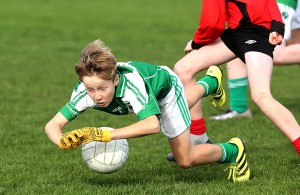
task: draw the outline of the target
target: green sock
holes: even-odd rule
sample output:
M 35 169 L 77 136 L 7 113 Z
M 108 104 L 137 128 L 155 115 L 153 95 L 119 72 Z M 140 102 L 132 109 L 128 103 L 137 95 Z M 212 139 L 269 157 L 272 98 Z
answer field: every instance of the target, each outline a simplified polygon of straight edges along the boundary
M 247 97 L 248 83 L 248 78 L 246 77 L 238 79 L 232 79 L 228 80 L 228 84 L 230 96 L 230 110 L 234 110 L 240 113 L 242 113 L 246 111 L 248 107 Z
M 205 90 L 205 92 L 204 97 L 205 97 L 211 94 L 217 90 L 218 84 L 218 80 L 214 77 L 208 76 L 206 76 L 202 78 L 195 84 L 199 84 L 203 86 Z
M 222 150 L 222 157 L 219 161 L 219 163 L 235 163 L 237 155 L 238 155 L 238 148 L 235 144 L 227 143 L 222 143 L 217 145 L 221 146 Z

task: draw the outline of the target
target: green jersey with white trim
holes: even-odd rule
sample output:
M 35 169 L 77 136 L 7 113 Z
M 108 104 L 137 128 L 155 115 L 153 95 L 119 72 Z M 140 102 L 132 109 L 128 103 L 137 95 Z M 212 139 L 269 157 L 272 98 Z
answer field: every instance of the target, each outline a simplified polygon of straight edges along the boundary
M 282 4 L 290 7 L 294 9 L 295 10 L 297 6 L 297 0 L 276 0 L 277 3 L 281 3 Z
M 91 98 L 87 93 L 86 89 L 83 83 L 80 80 L 75 86 L 70 100 L 66 105 L 61 108 L 60 112 L 65 116 L 68 121 L 72 120 L 89 108 L 117 115 L 121 115 L 133 113 L 137 114 L 139 121 L 153 115 L 157 115 L 161 114 L 158 101 L 164 98 L 168 94 L 172 87 L 172 81 L 171 76 L 167 70 L 160 66 L 147 63 L 130 61 L 126 63 L 120 62 L 117 63 L 117 71 L 120 79 L 114 95 L 114 97 L 110 105 L 104 108 L 99 107 Z

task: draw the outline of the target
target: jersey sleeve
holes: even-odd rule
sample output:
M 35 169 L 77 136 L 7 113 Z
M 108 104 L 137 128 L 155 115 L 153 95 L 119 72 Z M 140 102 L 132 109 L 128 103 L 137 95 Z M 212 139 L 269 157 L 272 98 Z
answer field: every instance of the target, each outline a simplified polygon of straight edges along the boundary
M 217 39 L 221 35 L 225 28 L 226 20 L 225 0 L 203 0 L 202 3 L 202 11 L 200 15 L 199 27 L 198 28 L 194 35 L 194 38 L 192 43 L 192 47 L 193 49 L 197 49 L 204 45 L 211 43 Z
M 80 83 L 77 83 L 72 93 L 70 101 L 60 109 L 60 112 L 65 116 L 68 121 L 70 121 L 76 118 L 79 114 L 83 113 L 86 109 L 95 106 L 95 104 L 92 100 L 88 95 L 84 86 L 83 83 L 79 82 Z
M 157 115 L 161 113 L 159 105 L 154 94 L 150 88 L 149 87 L 147 88 L 145 83 L 142 77 L 141 77 L 135 72 L 135 73 L 126 75 L 127 79 L 127 84 L 124 96 L 122 99 L 123 102 L 129 102 L 130 106 L 133 111 L 137 116 L 139 120 L 143 120 L 143 119 L 153 115 Z
M 81 111 L 77 110 L 75 106 L 72 102 L 73 101 L 69 101 L 66 105 L 62 107 L 60 111 L 68 121 L 70 121 L 76 118 L 77 116 L 78 115 L 82 113 L 84 111 Z
M 159 105 L 155 97 L 151 94 L 148 99 L 148 103 L 147 101 L 143 108 L 137 115 L 139 120 L 141 120 L 153 115 L 157 115 L 161 114 Z

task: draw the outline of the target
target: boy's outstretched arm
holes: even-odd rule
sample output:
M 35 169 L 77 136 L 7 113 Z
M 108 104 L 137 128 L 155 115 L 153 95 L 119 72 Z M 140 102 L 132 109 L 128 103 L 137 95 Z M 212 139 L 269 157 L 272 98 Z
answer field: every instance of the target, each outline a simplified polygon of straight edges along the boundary
M 120 128 L 113 130 L 102 130 L 101 128 L 91 127 L 87 127 L 74 130 L 70 131 L 66 133 L 62 134 L 62 129 L 69 121 L 59 112 L 49 121 L 45 127 L 45 131 L 47 135 L 52 142 L 57 145 L 62 149 L 73 149 L 80 145 L 84 140 L 89 141 L 95 140 L 105 142 L 107 142 L 113 139 L 124 139 L 144 136 L 157 133 L 160 131 L 160 124 L 158 119 L 156 115 L 150 116 L 140 121 L 125 127 Z
M 125 139 L 139 137 L 154 134 L 159 133 L 160 129 L 160 124 L 157 116 L 156 115 L 152 115 L 142 120 L 125 127 L 119 128 L 111 131 L 111 139 Z
M 45 128 L 45 132 L 50 140 L 55 144 L 58 145 L 62 136 L 62 129 L 69 121 L 59 112 L 46 124 Z

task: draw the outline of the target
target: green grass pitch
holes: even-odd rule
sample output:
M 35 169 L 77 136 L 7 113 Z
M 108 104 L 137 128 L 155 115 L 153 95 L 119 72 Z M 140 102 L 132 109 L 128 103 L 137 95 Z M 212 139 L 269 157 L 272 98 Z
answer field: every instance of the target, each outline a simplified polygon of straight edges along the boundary
M 238 136 L 246 140 L 248 158 L 252 173 L 252 178 L 248 183 L 235 184 L 227 180 L 226 164 L 203 165 L 187 170 L 181 169 L 175 164 L 166 161 L 166 154 L 170 151 L 166 137 L 162 133 L 152 136 L 129 140 L 130 154 L 126 166 L 116 173 L 108 175 L 100 175 L 89 170 L 82 161 L 80 148 L 70 151 L 62 151 L 48 140 L 44 132 L 44 127 L 48 120 L 69 100 L 73 86 L 78 81 L 73 68 L 78 59 L 80 51 L 87 43 L 100 38 L 111 48 L 119 61 L 144 61 L 173 67 L 174 63 L 182 57 L 186 42 L 191 39 L 198 24 L 201 2 L 194 0 L 170 0 L 166 1 L 154 0 L 150 1 L 142 0 L 112 1 L 96 0 L 84 1 L 74 0 L 52 1 L 31 0 L 23 1 L 12 0 L 8 1 L 1 0 L 0 17 L 0 76 L 1 80 L 0 105 L 0 194 L 176 194 L 300 194 L 299 186 L 300 160 L 291 144 L 259 110 L 249 98 L 249 104 L 254 114 L 253 119 L 246 119 L 217 122 L 208 120 L 209 115 L 219 113 L 204 99 L 204 109 L 209 137 L 216 143 L 227 141 L 232 137 Z M 298 120 L 300 119 L 299 66 L 274 67 L 272 82 L 272 92 L 274 97 L 290 109 Z M 118 117 L 90 110 L 65 127 L 65 131 L 86 126 L 108 126 L 117 128 L 137 121 L 135 115 Z M 227 81 L 225 76 L 223 81 L 226 86 Z M 229 107 L 226 103 L 224 110 Z

